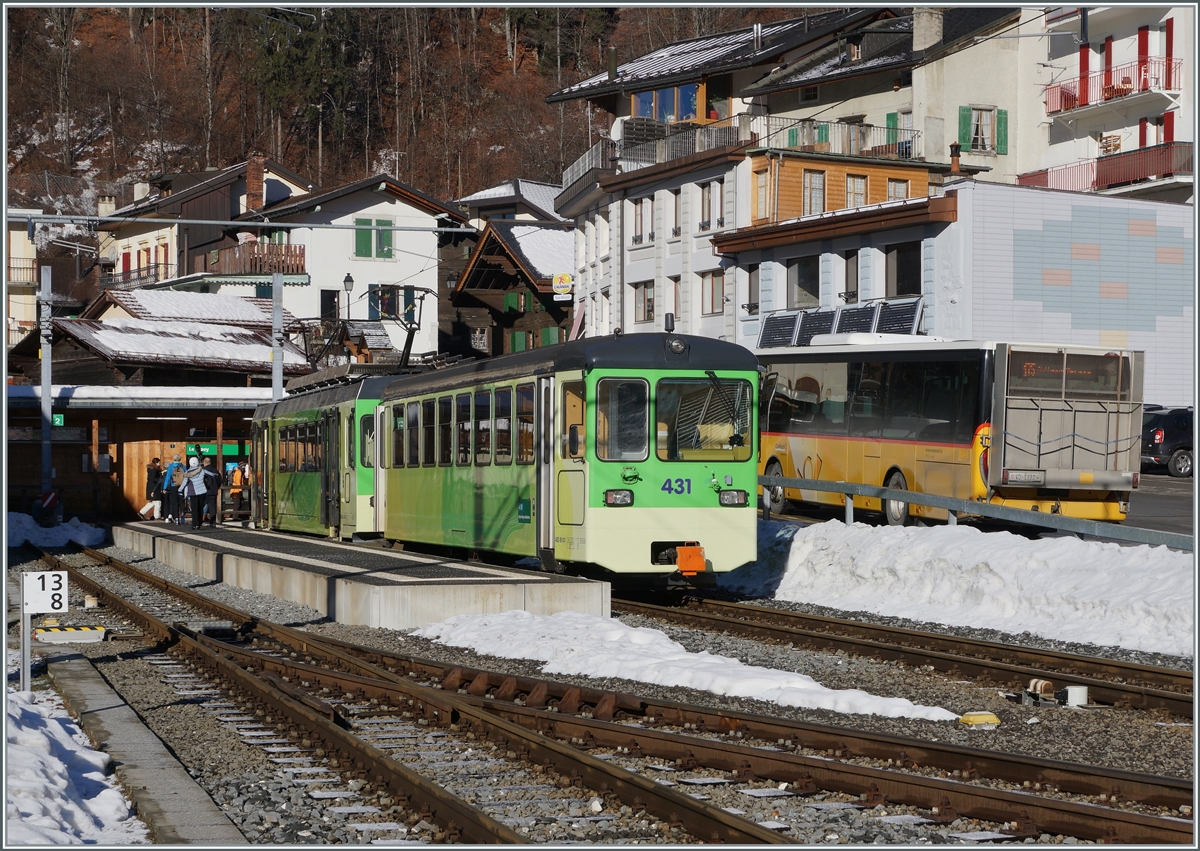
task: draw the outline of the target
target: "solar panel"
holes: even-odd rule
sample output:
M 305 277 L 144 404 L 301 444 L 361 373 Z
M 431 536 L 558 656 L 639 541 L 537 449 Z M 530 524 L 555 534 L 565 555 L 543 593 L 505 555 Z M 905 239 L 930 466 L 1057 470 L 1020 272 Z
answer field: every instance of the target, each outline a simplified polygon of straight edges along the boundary
M 759 348 L 766 348 L 786 346 L 791 346 L 796 327 L 800 314 L 769 315 L 763 322 L 758 344 Z
M 837 323 L 836 333 L 871 332 L 874 328 L 878 304 L 872 303 L 855 307 L 845 307 L 840 310 Z
M 923 303 L 923 299 L 919 297 L 908 301 L 885 302 L 881 305 L 879 318 L 876 327 L 876 333 L 907 334 L 917 334 Z
M 795 344 L 806 346 L 810 343 L 812 338 L 817 335 L 831 333 L 836 315 L 835 311 L 813 311 L 803 314 L 802 320 Z

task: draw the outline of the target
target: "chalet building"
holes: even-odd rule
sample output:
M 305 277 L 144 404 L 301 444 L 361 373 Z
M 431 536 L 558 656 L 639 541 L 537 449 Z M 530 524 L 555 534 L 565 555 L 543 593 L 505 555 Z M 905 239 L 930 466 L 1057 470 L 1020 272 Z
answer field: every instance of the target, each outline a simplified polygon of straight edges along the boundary
M 5 284 L 6 298 L 7 348 L 11 347 L 27 334 L 36 329 L 38 320 L 37 297 L 41 279 L 36 247 L 30 236 L 28 224 L 29 216 L 43 213 L 40 208 L 9 208 L 6 213 L 6 240 L 5 253 L 6 261 Z

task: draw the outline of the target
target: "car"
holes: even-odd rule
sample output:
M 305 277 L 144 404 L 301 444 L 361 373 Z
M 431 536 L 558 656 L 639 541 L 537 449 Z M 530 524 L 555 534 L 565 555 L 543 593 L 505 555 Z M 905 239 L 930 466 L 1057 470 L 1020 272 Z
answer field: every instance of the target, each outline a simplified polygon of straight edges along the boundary
M 1166 466 L 1168 474 L 1175 477 L 1192 477 L 1193 428 L 1194 418 L 1192 407 L 1182 408 L 1144 405 L 1141 458 L 1142 469 L 1152 466 Z

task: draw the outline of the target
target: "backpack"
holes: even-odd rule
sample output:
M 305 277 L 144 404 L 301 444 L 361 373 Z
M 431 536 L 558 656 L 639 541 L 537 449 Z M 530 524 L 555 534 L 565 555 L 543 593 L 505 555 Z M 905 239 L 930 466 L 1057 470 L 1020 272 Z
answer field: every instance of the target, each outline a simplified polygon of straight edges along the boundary
M 172 474 L 172 485 L 178 488 L 184 484 L 185 479 L 182 465 L 177 465 Z

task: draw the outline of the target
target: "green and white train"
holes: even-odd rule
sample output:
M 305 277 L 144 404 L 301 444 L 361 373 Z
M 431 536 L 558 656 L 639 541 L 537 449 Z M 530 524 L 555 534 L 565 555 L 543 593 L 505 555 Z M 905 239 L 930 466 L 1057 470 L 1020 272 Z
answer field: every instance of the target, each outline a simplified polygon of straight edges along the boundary
M 381 536 L 387 541 L 477 555 L 488 560 L 538 559 L 543 569 L 640 584 L 701 585 L 755 558 L 758 364 L 751 352 L 734 344 L 669 332 L 587 339 L 391 379 L 365 378 L 356 392 L 349 386 L 317 390 L 260 408 L 255 415 L 256 492 L 255 519 L 258 526 L 348 538 Z

